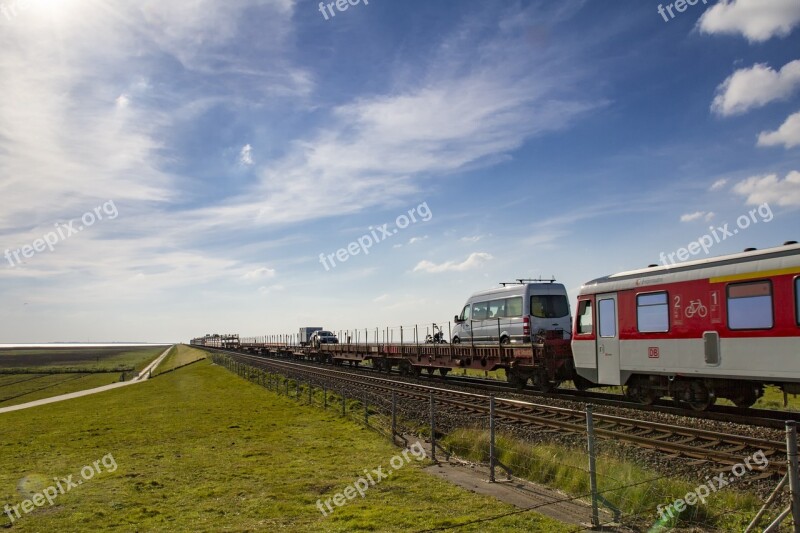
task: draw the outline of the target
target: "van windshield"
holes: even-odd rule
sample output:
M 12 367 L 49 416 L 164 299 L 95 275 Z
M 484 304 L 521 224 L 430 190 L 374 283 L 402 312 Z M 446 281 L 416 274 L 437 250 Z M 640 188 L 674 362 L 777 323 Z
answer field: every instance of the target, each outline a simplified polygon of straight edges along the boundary
M 567 298 L 563 295 L 535 295 L 531 297 L 530 309 L 533 316 L 539 318 L 561 318 L 569 315 L 569 307 Z

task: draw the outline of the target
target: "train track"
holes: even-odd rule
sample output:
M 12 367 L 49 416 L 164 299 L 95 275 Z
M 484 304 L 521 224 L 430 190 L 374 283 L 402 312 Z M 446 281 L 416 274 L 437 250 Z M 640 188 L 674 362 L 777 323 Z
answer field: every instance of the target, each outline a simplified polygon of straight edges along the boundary
M 624 442 L 673 456 L 694 459 L 728 467 L 742 462 L 743 458 L 761 450 L 770 460 L 766 474 L 785 472 L 785 446 L 783 442 L 679 426 L 606 414 L 594 413 L 595 434 L 600 438 Z M 440 407 L 456 409 L 459 414 L 489 415 L 489 395 L 460 391 L 363 374 L 357 375 L 342 370 L 324 369 L 306 364 L 238 353 L 225 350 L 214 350 L 227 354 L 236 361 L 261 369 L 282 373 L 294 379 L 305 379 L 312 381 L 334 382 L 345 389 L 366 391 L 385 397 L 393 392 L 398 398 L 419 402 L 428 402 L 431 396 Z M 535 429 L 577 434 L 586 434 L 586 413 L 582 410 L 551 406 L 507 398 L 495 398 L 495 414 L 502 421 Z
M 533 398 L 551 399 L 569 402 L 580 402 L 615 408 L 632 409 L 645 412 L 655 412 L 690 418 L 774 429 L 784 429 L 786 420 L 800 421 L 800 413 L 796 412 L 746 408 L 740 408 L 732 406 L 716 405 L 704 411 L 697 411 L 666 401 L 658 401 L 651 405 L 646 405 L 626 399 L 623 395 L 590 391 L 582 391 L 571 389 L 558 389 L 544 393 L 529 385 L 520 390 L 512 384 L 499 380 L 460 376 L 450 374 L 445 377 L 434 374 L 427 375 L 423 373 L 418 379 L 430 380 L 442 383 L 456 384 L 485 391 L 523 395 Z M 385 372 L 370 366 L 349 367 L 360 372 L 386 374 Z M 392 370 L 389 375 L 401 375 L 398 370 Z M 305 362 L 310 366 L 319 366 L 314 362 Z

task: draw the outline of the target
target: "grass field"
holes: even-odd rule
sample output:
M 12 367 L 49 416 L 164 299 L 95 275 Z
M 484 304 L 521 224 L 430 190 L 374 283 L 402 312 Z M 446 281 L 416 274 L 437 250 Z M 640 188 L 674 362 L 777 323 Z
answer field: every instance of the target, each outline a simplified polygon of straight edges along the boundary
M 384 438 L 330 411 L 306 407 L 247 382 L 206 360 L 138 385 L 38 408 L 0 415 L 5 437 L 0 444 L 0 504 L 16 505 L 71 473 L 77 480 L 82 468 L 110 454 L 117 467 L 112 473 L 105 468 L 92 479 L 56 498 L 52 508 L 47 503 L 15 521 L 15 531 L 89 531 L 93 530 L 144 531 L 415 531 L 513 512 L 513 507 L 458 489 L 423 472 L 416 461 L 403 469 L 325 518 L 316 507 L 317 500 L 332 497 L 368 470 L 386 464 L 399 451 Z M 568 527 L 530 512 L 458 529 L 462 531 L 570 531 Z M 9 521 L 6 515 L 0 515 L 0 525 Z
M 102 386 L 121 381 L 122 370 L 112 372 L 111 369 L 130 369 L 125 374 L 127 380 L 136 372 L 142 369 L 164 351 L 164 347 L 121 348 L 42 348 L 19 350 L 0 350 L 0 383 L 0 407 L 5 407 Z
M 206 352 L 182 344 L 172 347 L 170 352 L 158 366 L 154 374 L 155 375 L 167 372 L 191 363 L 203 359 L 207 356 Z
M 0 349 L 0 372 L 9 373 L 62 371 L 87 372 L 119 371 L 123 369 L 140 370 L 164 351 L 165 346 L 148 347 L 111 347 L 69 348 L 56 347 L 44 348 Z
M 37 375 L 31 380 L 32 375 L 27 374 L 9 376 L 16 378 L 30 378 L 11 385 L 0 384 L 0 407 L 7 407 L 41 399 L 107 385 L 120 381 L 120 375 L 115 373 L 77 374 L 70 373 L 66 374 L 55 374 Z

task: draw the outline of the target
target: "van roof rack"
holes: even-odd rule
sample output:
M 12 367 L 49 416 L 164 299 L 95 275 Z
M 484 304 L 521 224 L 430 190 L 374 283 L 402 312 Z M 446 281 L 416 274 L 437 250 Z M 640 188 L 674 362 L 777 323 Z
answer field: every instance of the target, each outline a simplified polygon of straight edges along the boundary
M 540 277 L 537 279 L 518 279 L 513 282 L 499 282 L 504 288 L 508 285 L 513 285 L 529 283 L 534 282 L 545 283 L 543 282 L 553 283 L 557 281 L 554 276 L 549 279 L 544 279 Z

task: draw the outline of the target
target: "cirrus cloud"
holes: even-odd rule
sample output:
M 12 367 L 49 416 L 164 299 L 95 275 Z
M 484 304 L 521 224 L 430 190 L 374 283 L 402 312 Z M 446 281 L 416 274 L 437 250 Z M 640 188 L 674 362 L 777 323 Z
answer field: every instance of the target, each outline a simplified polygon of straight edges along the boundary
M 415 272 L 421 271 L 431 273 L 454 272 L 461 272 L 477 268 L 494 258 L 489 253 L 481 252 L 475 252 L 462 262 L 448 261 L 440 264 L 436 264 L 427 260 L 420 261 L 413 270 Z

